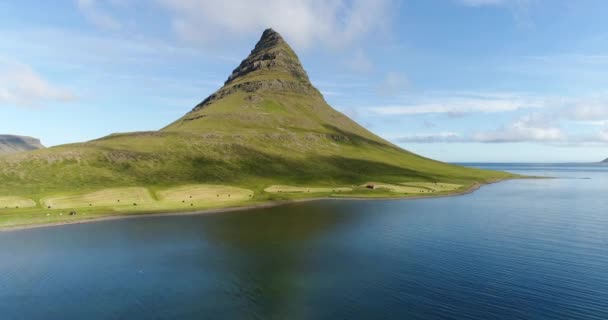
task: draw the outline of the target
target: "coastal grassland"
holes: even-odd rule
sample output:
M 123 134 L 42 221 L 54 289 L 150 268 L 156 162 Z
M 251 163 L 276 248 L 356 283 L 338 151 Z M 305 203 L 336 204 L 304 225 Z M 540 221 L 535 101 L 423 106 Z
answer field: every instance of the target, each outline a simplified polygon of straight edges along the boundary
M 248 189 L 221 185 L 186 185 L 167 189 L 157 192 L 160 201 L 166 203 L 180 203 L 195 204 L 199 207 L 201 203 L 207 203 L 230 202 L 250 200 L 253 196 L 254 192 Z
M 407 186 L 419 187 L 425 189 L 426 189 L 432 192 L 440 192 L 456 190 L 461 188 L 464 186 L 457 184 L 446 183 L 440 182 L 402 182 L 404 183 L 400 183 L 400 185 Z
M 446 192 L 458 190 L 464 187 L 464 186 L 460 184 L 437 182 L 408 182 L 397 184 L 392 184 L 373 182 L 369 182 L 362 186 L 369 186 L 375 189 L 386 189 L 396 193 L 413 194 L 419 194 L 441 192 Z
M 325 128 L 330 131 L 311 132 L 291 130 L 285 133 L 253 132 L 238 135 L 216 130 L 201 134 L 182 132 L 146 132 L 114 135 L 86 143 L 67 145 L 8 156 L 0 157 L 0 196 L 9 199 L 29 199 L 30 208 L 0 208 L 0 227 L 58 222 L 125 214 L 189 211 L 311 198 L 334 197 L 364 198 L 405 197 L 420 195 L 420 190 L 435 190 L 427 195 L 446 195 L 459 192 L 474 185 L 515 177 L 508 173 L 473 169 L 437 162 L 373 140 Z M 369 181 L 377 181 L 388 186 L 399 186 L 403 190 L 387 189 L 369 190 L 360 186 Z M 77 209 L 78 215 L 68 216 L 69 209 Z M 314 192 L 301 192 L 313 188 Z
M 344 187 L 332 187 L 334 188 L 326 187 L 320 187 L 298 186 L 274 185 L 264 189 L 265 192 L 272 193 L 326 193 L 345 192 L 352 191 L 352 188 Z
M 402 193 L 406 194 L 415 193 L 421 193 L 428 192 L 429 190 L 422 188 L 414 186 L 407 186 L 390 184 L 380 183 L 369 183 L 369 185 L 373 185 L 373 188 L 378 189 L 386 189 L 396 193 Z
M 394 147 L 355 137 L 344 138 L 336 133 L 292 133 L 269 135 L 264 133 L 237 136 L 224 132 L 214 132 L 203 134 L 145 132 L 115 135 L 86 143 L 62 146 L 4 157 L 0 157 L 0 196 L 18 196 L 37 199 L 73 192 L 95 192 L 106 188 L 147 187 L 157 188 L 198 184 L 212 184 L 241 187 L 258 192 L 273 185 L 328 187 L 359 185 L 369 180 L 398 185 L 405 181 L 434 182 L 467 185 L 477 182 L 482 183 L 514 176 L 508 173 L 467 168 L 431 160 Z
M 90 206 L 99 207 L 110 207 L 143 205 L 153 203 L 154 199 L 148 190 L 142 187 L 127 187 L 125 188 L 114 188 L 104 189 L 91 193 L 56 196 L 48 197 L 41 199 L 41 203 L 48 208 L 64 209 L 90 207 Z
M 27 225 L 65 223 L 112 216 L 170 212 L 184 212 L 209 209 L 222 208 L 258 203 L 259 201 L 252 201 L 253 191 L 241 188 L 217 185 L 188 185 L 163 189 L 155 191 L 141 187 L 114 188 L 104 189 L 90 193 L 73 193 L 40 199 L 41 205 L 34 206 L 17 208 L 13 207 L 0 209 L 0 229 L 10 227 Z
M 34 207 L 36 206 L 36 202 L 31 199 L 23 197 L 17 196 L 0 196 L 0 209 L 3 208 L 7 209 L 11 208 L 27 208 Z

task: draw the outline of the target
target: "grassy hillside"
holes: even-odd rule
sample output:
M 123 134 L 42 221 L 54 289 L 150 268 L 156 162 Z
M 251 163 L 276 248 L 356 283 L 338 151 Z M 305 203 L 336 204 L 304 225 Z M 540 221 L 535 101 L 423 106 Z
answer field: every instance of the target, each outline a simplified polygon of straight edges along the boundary
M 154 186 L 171 186 L 180 184 L 207 183 L 238 185 L 261 189 L 271 184 L 357 185 L 370 181 L 380 181 L 388 183 L 408 181 L 436 181 L 462 183 L 483 182 L 497 178 L 506 177 L 504 173 L 481 170 L 468 169 L 427 159 L 420 156 L 358 137 L 338 136 L 334 134 L 297 134 L 246 136 L 223 135 L 215 133 L 201 135 L 197 134 L 155 132 L 117 135 L 81 144 L 63 146 L 5 157 L 0 168 L 0 195 L 43 195 L 74 190 L 87 191 L 108 187 L 149 185 Z
M 277 33 L 267 29 L 251 54 L 231 75 L 225 85 L 183 117 L 159 131 L 116 134 L 92 141 L 0 157 L 0 205 L 0 226 L 80 219 L 116 213 L 131 213 L 169 210 L 177 211 L 240 205 L 275 200 L 325 196 L 392 197 L 438 195 L 464 191 L 473 185 L 510 177 L 507 173 L 464 168 L 428 159 L 402 149 L 380 138 L 329 106 L 317 89 L 312 86 L 295 53 Z M 25 207 L 11 204 L 11 199 L 23 204 L 32 199 L 36 205 Z M 70 206 L 77 210 L 78 216 L 66 216 Z M 166 199 L 169 193 L 173 202 Z

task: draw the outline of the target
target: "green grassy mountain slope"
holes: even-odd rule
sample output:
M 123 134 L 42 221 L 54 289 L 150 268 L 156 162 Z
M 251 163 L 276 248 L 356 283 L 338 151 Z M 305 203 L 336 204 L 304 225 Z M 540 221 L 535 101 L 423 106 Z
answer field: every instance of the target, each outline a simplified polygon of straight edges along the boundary
M 0 135 L 0 155 L 9 154 L 18 152 L 27 151 L 44 148 L 39 139 L 24 136 L 8 135 Z
M 335 195 L 336 188 L 342 187 L 340 196 L 409 196 L 404 186 L 392 187 L 405 182 L 415 182 L 418 192 L 448 192 L 419 184 L 439 182 L 449 183 L 467 188 L 471 185 L 509 177 L 506 173 L 465 168 L 428 159 L 402 149 L 373 134 L 327 104 L 321 94 L 310 82 L 296 55 L 279 34 L 270 29 L 265 31 L 249 57 L 236 68 L 222 87 L 181 118 L 158 131 L 115 134 L 97 140 L 0 157 L 0 214 L 2 196 L 20 196 L 33 200 L 37 209 L 48 209 L 44 198 L 93 192 L 110 188 L 139 187 L 147 188 L 153 199 L 160 201 L 158 190 L 187 185 L 216 185 L 241 187 L 251 191 L 250 202 L 308 197 L 309 186 L 324 187 L 313 190 L 327 190 L 322 196 Z M 304 192 L 284 191 L 268 186 L 304 186 Z M 383 183 L 384 187 L 375 192 L 360 186 L 368 182 Z M 208 201 L 203 204 L 190 203 L 190 207 L 226 206 Z M 119 209 L 106 206 L 102 210 L 113 211 Z
M 278 33 L 269 28 L 264 32 L 260 41 L 251 53 L 232 73 L 223 87 L 199 104 L 188 114 L 160 131 L 167 132 L 216 132 L 248 135 L 301 133 L 305 132 L 321 134 L 353 135 L 383 144 L 389 144 L 330 107 L 321 94 L 310 82 L 306 73 L 294 52 Z

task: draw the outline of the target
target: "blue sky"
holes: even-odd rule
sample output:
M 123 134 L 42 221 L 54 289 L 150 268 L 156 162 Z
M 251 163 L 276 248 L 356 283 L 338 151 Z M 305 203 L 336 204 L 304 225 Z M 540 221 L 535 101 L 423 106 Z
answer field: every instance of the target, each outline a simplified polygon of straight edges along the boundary
M 608 157 L 608 19 L 608 2 L 600 0 L 563 1 L 557 0 L 359 0 L 227 1 L 191 0 L 73 0 L 45 1 L 23 0 L 0 3 L 0 133 L 38 136 L 47 146 L 93 139 L 110 133 L 159 129 L 189 111 L 193 106 L 218 89 L 237 64 L 245 58 L 265 28 L 272 27 L 283 35 L 298 53 L 314 84 L 323 92 L 329 103 L 371 130 L 409 150 L 444 161 L 544 162 L 595 161 Z

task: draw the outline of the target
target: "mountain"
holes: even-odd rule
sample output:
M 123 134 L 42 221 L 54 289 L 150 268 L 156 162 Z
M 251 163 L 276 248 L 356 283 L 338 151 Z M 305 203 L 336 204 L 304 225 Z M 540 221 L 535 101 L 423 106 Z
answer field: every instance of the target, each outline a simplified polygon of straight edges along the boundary
M 0 159 L 0 195 L 19 195 L 44 203 L 50 203 L 46 198 L 57 195 L 93 192 L 110 188 L 129 187 L 145 188 L 156 199 L 162 198 L 158 190 L 188 185 L 218 185 L 245 188 L 253 201 L 305 197 L 305 193 L 325 192 L 329 195 L 342 191 L 350 196 L 392 196 L 440 190 L 436 182 L 447 183 L 442 187 L 458 186 L 464 188 L 477 184 L 509 177 L 506 173 L 466 168 L 429 159 L 404 150 L 377 136 L 328 105 L 321 94 L 311 83 L 296 54 L 277 32 L 267 29 L 249 56 L 231 73 L 224 85 L 182 117 L 158 131 L 113 134 L 96 140 L 6 156 Z M 414 185 L 398 185 L 408 181 L 418 183 Z M 203 206 L 223 204 L 206 202 Z
M 0 155 L 8 154 L 17 152 L 26 151 L 44 148 L 39 139 L 34 138 L 25 136 L 7 135 L 0 135 Z
M 304 141 L 318 142 L 322 139 L 336 140 L 343 139 L 363 139 L 394 148 L 391 144 L 371 133 L 328 105 L 321 94 L 311 83 L 296 54 L 277 32 L 269 29 L 263 33 L 261 38 L 251 53 L 232 73 L 221 88 L 199 104 L 188 114 L 161 130 L 162 132 L 189 133 L 207 133 L 212 132 L 223 135 L 237 135 L 241 138 L 265 139 L 276 140 L 293 143 L 296 148 L 308 148 L 315 145 Z
M 608 158 L 602 161 L 600 162 L 603 163 L 608 163 Z

